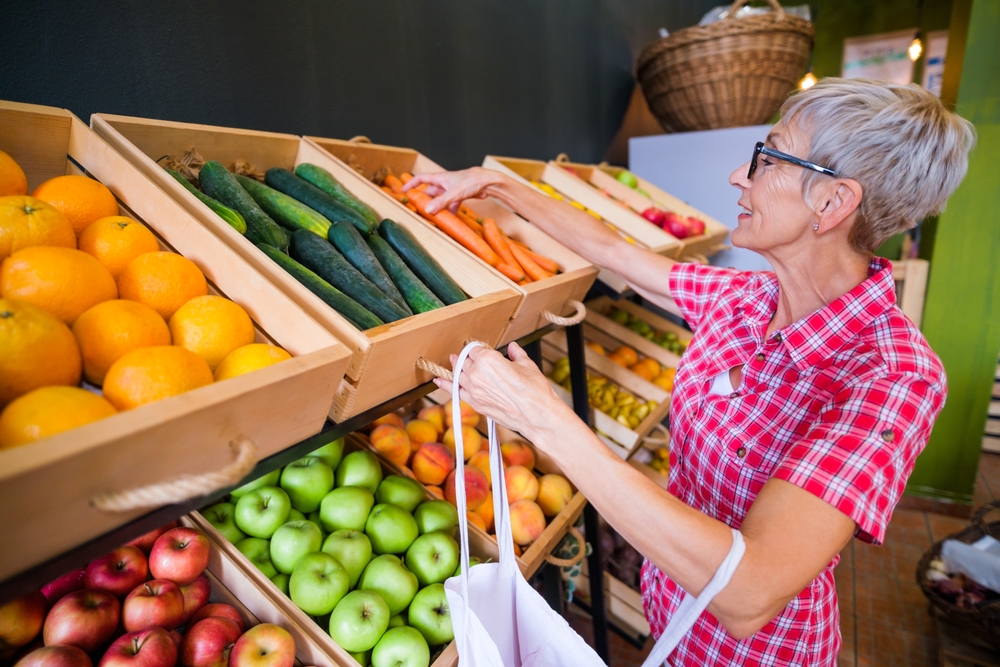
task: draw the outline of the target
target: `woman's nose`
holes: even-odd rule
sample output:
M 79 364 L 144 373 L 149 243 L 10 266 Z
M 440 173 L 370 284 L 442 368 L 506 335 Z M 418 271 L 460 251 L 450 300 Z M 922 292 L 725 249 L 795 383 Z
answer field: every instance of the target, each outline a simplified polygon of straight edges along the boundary
M 730 184 L 742 190 L 748 189 L 751 187 L 752 181 L 747 176 L 750 164 L 748 161 L 731 173 L 729 179 Z

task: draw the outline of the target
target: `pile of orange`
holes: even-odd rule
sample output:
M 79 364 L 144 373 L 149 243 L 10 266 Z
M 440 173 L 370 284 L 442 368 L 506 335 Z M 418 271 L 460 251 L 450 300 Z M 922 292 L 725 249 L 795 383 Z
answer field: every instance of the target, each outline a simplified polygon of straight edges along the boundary
M 672 392 L 676 370 L 675 368 L 664 366 L 650 357 L 640 358 L 637 352 L 633 348 L 624 345 L 619 347 L 611 353 L 607 354 L 604 347 L 597 343 L 588 341 L 586 345 L 591 349 L 599 354 L 606 355 L 608 359 L 640 376 L 645 380 L 658 386 L 668 392 Z
M 120 215 L 114 195 L 103 184 L 84 176 L 59 176 L 40 184 L 29 197 L 23 171 L 10 156 L 0 150 L 0 351 L 0 449 L 18 446 L 158 400 L 276 363 L 291 356 L 279 347 L 256 343 L 253 321 L 241 306 L 222 297 L 209 295 L 206 277 L 193 262 L 175 253 L 162 251 L 155 235 L 141 223 Z

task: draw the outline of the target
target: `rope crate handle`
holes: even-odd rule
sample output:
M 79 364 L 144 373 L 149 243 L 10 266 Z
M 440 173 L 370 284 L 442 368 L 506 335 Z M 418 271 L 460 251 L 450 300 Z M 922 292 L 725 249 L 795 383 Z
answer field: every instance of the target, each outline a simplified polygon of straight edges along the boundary
M 421 356 L 415 360 L 414 365 L 418 368 L 432 374 L 436 377 L 440 377 L 449 381 L 453 381 L 453 374 L 451 370 L 441 365 L 427 359 Z M 463 342 L 463 348 L 470 343 L 476 343 L 488 349 L 492 349 L 491 346 L 482 341 L 473 339 L 469 339 Z
M 567 534 L 573 537 L 579 545 L 579 549 L 576 555 L 568 559 L 559 558 L 550 553 L 546 555 L 545 560 L 549 563 L 558 567 L 571 567 L 581 562 L 586 556 L 586 543 L 583 536 L 575 526 L 570 526 L 567 531 Z
M 555 159 L 555 163 L 556 162 L 561 164 L 570 163 L 570 160 L 568 154 L 563 152 L 558 154 Z
M 366 136 L 362 135 L 357 135 L 348 140 L 351 143 L 366 144 L 370 144 L 374 143 Z
M 657 423 L 653 427 L 651 431 L 656 431 L 662 435 L 659 437 L 648 435 L 642 440 L 642 444 L 647 444 L 668 447 L 670 442 L 670 433 L 668 429 L 661 424 Z
M 586 307 L 582 302 L 572 299 L 568 299 L 565 304 L 574 308 L 575 312 L 568 317 L 561 317 L 550 311 L 546 310 L 541 313 L 542 317 L 554 325 L 565 327 L 576 325 L 585 319 L 587 312 Z
M 143 509 L 148 509 L 181 502 L 211 493 L 225 487 L 237 484 L 253 469 L 258 459 L 258 448 L 252 440 L 241 435 L 233 439 L 229 444 L 235 455 L 235 460 L 220 469 L 196 475 L 182 475 L 176 478 L 136 488 L 98 494 L 89 500 L 91 505 L 105 512 L 126 512 Z

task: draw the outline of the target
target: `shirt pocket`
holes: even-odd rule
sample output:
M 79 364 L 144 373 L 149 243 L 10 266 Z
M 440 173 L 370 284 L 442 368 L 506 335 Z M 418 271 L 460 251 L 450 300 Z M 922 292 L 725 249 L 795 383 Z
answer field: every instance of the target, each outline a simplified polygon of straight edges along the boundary
M 731 503 L 734 518 L 738 518 L 738 523 L 733 526 L 738 527 L 763 486 L 771 477 L 783 454 L 783 447 L 773 445 L 773 439 L 762 440 L 735 435 L 724 439 L 722 466 L 722 490 L 725 503 Z

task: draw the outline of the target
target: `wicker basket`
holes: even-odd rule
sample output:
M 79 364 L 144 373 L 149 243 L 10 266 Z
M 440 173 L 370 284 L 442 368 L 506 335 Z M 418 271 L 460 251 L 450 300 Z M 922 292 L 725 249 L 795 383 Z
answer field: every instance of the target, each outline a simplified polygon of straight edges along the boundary
M 936 543 L 921 559 L 917 567 L 916 574 L 917 581 L 928 600 L 943 616 L 945 620 L 971 631 L 978 637 L 1000 650 L 1000 599 L 989 600 L 975 609 L 962 608 L 933 589 L 926 575 L 930 562 L 940 556 L 943 540 Z M 1000 520 L 987 523 L 984 518 L 992 511 L 1000 508 L 1000 501 L 994 501 L 979 508 L 972 518 L 970 527 L 945 538 L 970 544 L 987 535 L 1000 539 Z
M 682 29 L 652 44 L 641 53 L 636 63 L 637 75 L 651 109 L 668 132 L 712 129 L 762 124 L 773 116 L 803 74 L 813 44 L 814 26 L 807 20 L 786 14 L 776 0 L 769 0 L 773 13 L 732 19 L 736 11 L 750 0 L 736 0 L 729 9 L 728 18 L 706 25 Z

